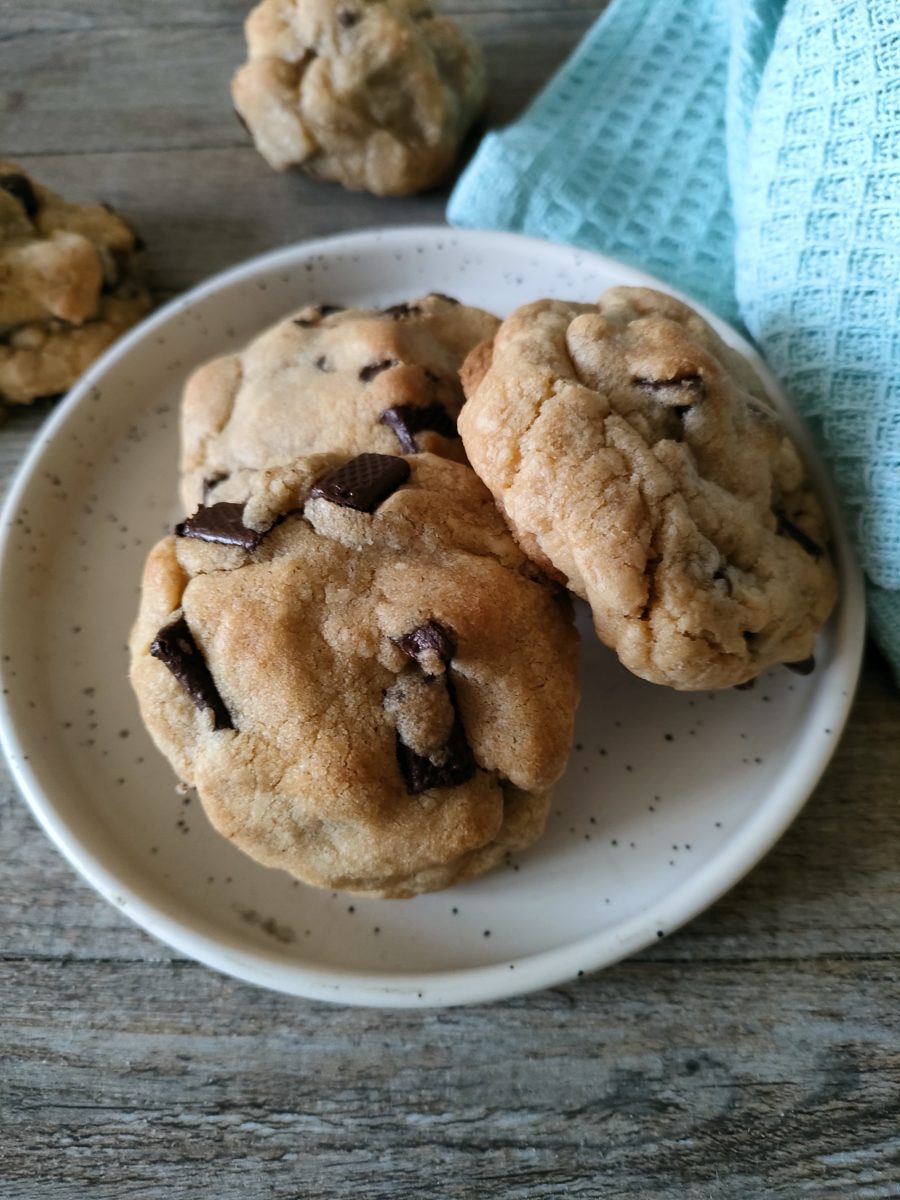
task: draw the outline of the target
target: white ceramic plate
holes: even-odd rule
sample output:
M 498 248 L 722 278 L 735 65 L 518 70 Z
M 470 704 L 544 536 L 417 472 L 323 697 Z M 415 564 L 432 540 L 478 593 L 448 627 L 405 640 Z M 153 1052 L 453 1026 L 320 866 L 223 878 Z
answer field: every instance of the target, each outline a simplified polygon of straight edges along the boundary
M 746 692 L 680 694 L 635 680 L 591 635 L 583 614 L 583 693 L 575 748 L 543 841 L 507 868 L 449 891 L 404 902 L 370 901 L 309 889 L 251 862 L 210 829 L 196 800 L 186 805 L 175 792 L 172 773 L 144 731 L 127 680 L 126 637 L 136 609 L 143 557 L 176 515 L 177 406 L 184 377 L 203 359 L 238 347 L 268 324 L 308 301 L 381 306 L 437 289 L 501 313 L 542 295 L 591 300 L 612 283 L 661 285 L 629 267 L 593 254 L 512 235 L 415 228 L 341 236 L 277 251 L 222 274 L 158 312 L 97 363 L 49 421 L 15 480 L 2 520 L 3 743 L 20 787 L 45 831 L 91 884 L 144 928 L 189 956 L 254 983 L 307 997 L 370 1005 L 418 1006 L 484 1001 L 558 983 L 621 959 L 669 932 L 709 905 L 756 863 L 798 812 L 830 758 L 847 714 L 861 659 L 864 619 L 861 583 L 828 482 L 773 381 L 772 390 L 813 466 L 835 529 L 842 593 L 839 610 L 819 641 L 816 673 L 803 679 L 779 668 Z M 709 317 L 725 339 L 752 357 L 752 351 L 731 329 Z

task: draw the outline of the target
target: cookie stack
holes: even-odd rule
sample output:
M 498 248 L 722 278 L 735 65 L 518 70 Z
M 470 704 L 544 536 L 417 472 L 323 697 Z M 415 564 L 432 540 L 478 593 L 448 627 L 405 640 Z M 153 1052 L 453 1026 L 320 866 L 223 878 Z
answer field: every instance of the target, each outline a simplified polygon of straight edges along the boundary
M 314 884 L 383 896 L 410 896 L 475 876 L 536 839 L 543 829 L 551 788 L 566 764 L 577 700 L 576 639 L 565 587 L 588 602 L 597 634 L 632 672 L 653 683 L 686 690 L 740 686 L 777 662 L 810 671 L 815 635 L 833 607 L 837 590 L 824 519 L 800 460 L 753 370 L 688 306 L 651 290 L 613 287 L 594 305 L 540 299 L 502 321 L 437 294 L 376 312 L 319 307 L 303 309 L 236 354 L 201 367 L 186 387 L 182 416 L 182 496 L 192 514 L 150 553 L 132 645 L 132 677 L 149 730 L 182 778 L 195 785 L 213 825 L 254 858 Z
M 486 489 L 465 461 L 455 422 L 463 399 L 458 370 L 469 351 L 495 334 L 499 323 L 488 313 L 433 295 L 379 312 L 307 307 L 258 338 L 244 352 L 203 366 L 187 385 L 183 408 L 182 496 L 191 515 L 152 551 L 146 564 L 140 613 L 131 639 L 132 679 L 149 730 L 182 779 L 195 786 L 214 826 L 252 857 L 315 885 L 383 896 L 410 896 L 477 875 L 541 835 L 552 785 L 565 768 L 577 702 L 576 637 L 566 595 L 517 546 Z

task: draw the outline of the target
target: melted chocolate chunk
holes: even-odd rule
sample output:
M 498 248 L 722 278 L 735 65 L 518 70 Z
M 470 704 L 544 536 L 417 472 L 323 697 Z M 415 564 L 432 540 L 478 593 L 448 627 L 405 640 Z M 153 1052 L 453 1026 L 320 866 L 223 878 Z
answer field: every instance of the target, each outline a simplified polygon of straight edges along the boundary
M 465 735 L 452 684 L 448 678 L 446 684 L 449 697 L 455 713 L 455 719 L 444 752 L 443 762 L 437 764 L 407 747 L 397 735 L 396 746 L 397 760 L 409 794 L 417 794 L 437 788 L 458 786 L 468 781 L 475 774 L 476 764 Z
M 160 630 L 150 647 L 150 654 L 165 665 L 188 694 L 198 709 L 212 711 L 215 730 L 234 729 L 233 721 L 217 690 L 215 683 L 184 616 L 182 616 Z
M 367 453 L 355 457 L 327 474 L 315 483 L 310 492 L 310 498 L 321 497 L 333 503 L 359 511 L 371 513 L 388 497 L 408 480 L 410 473 L 409 464 L 399 457 Z
M 175 527 L 175 536 L 193 538 L 214 543 L 239 547 L 249 552 L 255 550 L 264 535 L 246 527 L 243 522 L 244 503 L 234 502 L 220 502 L 209 506 L 201 506 L 196 513 Z
M 417 453 L 419 449 L 414 437 L 415 433 L 430 430 L 449 438 L 458 436 L 456 423 L 441 403 L 434 403 L 426 406 L 407 405 L 391 407 L 382 414 L 379 422 L 388 426 L 395 434 L 401 447 L 405 453 Z
M 407 303 L 400 303 L 386 308 L 382 310 L 382 315 L 388 316 L 395 320 L 400 320 L 408 316 L 420 314 L 422 310 L 418 306 Z
M 356 25 L 361 20 L 361 14 L 347 10 L 341 10 L 337 15 L 337 22 L 344 28 L 350 28 Z
M 795 541 L 809 554 L 816 559 L 821 559 L 824 554 L 824 550 L 782 512 L 777 512 L 777 527 L 776 532 L 781 536 L 786 536 L 791 538 Z
M 815 669 L 815 659 L 812 655 L 805 659 L 793 662 L 787 662 L 784 664 L 786 668 L 796 674 L 803 676 L 811 674 Z
M 35 216 L 41 206 L 31 183 L 25 176 L 17 173 L 11 173 L 0 176 L 0 187 L 14 197 L 22 206 L 29 217 Z
M 672 380 L 655 380 L 643 378 L 636 378 L 632 381 L 643 390 L 650 393 L 664 404 L 675 409 L 687 409 L 704 398 L 706 388 L 700 375 L 686 375 Z
M 377 363 L 370 364 L 360 369 L 358 378 L 365 383 L 369 382 L 382 372 L 398 365 L 400 360 L 389 358 Z
M 401 651 L 420 665 L 434 652 L 444 664 L 449 664 L 456 650 L 456 641 L 452 632 L 438 622 L 430 620 L 394 641 Z
M 328 304 L 322 304 L 315 307 L 314 311 L 315 315 L 311 317 L 295 318 L 292 322 L 298 326 L 304 328 L 315 326 L 325 317 L 344 310 L 343 306 Z

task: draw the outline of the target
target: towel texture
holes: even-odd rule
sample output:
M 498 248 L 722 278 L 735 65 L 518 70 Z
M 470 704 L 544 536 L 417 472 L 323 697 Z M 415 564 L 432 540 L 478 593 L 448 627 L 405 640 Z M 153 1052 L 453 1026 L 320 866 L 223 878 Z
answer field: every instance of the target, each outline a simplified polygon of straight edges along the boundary
M 485 139 L 452 196 L 447 217 L 457 225 L 514 229 L 603 251 L 655 273 L 749 331 L 804 416 L 834 473 L 868 580 L 871 624 L 900 678 L 900 4 L 891 0 L 614 0 L 566 64 L 516 124 Z

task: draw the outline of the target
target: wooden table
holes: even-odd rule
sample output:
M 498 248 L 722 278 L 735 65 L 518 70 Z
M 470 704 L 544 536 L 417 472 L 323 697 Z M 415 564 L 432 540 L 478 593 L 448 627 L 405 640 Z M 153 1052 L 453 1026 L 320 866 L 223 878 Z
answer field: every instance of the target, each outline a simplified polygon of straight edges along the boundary
M 617 1200 L 900 1197 L 900 821 L 900 698 L 882 658 L 871 650 L 850 724 L 831 766 L 804 814 L 767 860 L 711 911 L 650 951 L 595 977 L 520 1000 L 473 1009 L 420 1012 L 356 1011 L 301 1002 L 225 979 L 153 942 L 81 883 L 36 827 L 5 773 L 0 782 L 0 1055 L 0 1195 L 6 1200 L 85 1197 L 243 1200 L 306 1197 L 613 1197 Z M 446 195 L 383 202 L 268 171 L 232 115 L 226 80 L 242 54 L 243 0 L 0 0 L 0 148 L 65 193 L 108 199 L 135 220 L 148 242 L 153 282 L 161 299 L 248 255 L 297 239 L 361 226 L 441 221 Z M 592 0 L 456 0 L 447 6 L 486 45 L 498 123 L 510 119 L 571 48 L 601 6 Z M 40 407 L 13 414 L 0 434 L 3 473 L 8 478 L 47 412 Z

